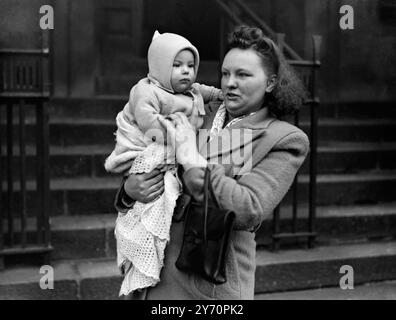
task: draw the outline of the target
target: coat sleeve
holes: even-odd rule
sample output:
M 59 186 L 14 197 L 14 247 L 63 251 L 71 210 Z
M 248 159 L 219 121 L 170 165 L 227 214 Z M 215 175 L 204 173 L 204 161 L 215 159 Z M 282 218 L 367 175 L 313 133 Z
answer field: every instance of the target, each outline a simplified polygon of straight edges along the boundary
M 114 206 L 117 211 L 121 213 L 127 213 L 128 210 L 132 208 L 135 203 L 135 200 L 129 197 L 125 191 L 124 187 L 126 178 L 123 178 L 121 185 L 117 191 L 114 201 Z
M 302 132 L 293 132 L 284 137 L 279 140 L 268 154 L 259 162 L 254 167 L 250 172 L 242 176 L 238 179 L 226 176 L 225 171 L 223 166 L 219 164 L 208 164 L 211 174 L 211 181 L 215 195 L 219 204 L 222 208 L 235 211 L 236 217 L 236 223 L 235 228 L 241 230 L 251 230 L 255 228 L 269 215 L 270 215 L 286 194 L 291 185 L 298 170 L 302 164 L 308 152 L 309 144 L 307 136 Z M 197 201 L 203 201 L 203 195 L 204 168 L 192 168 L 184 173 L 183 179 L 188 190 Z
M 166 140 L 166 131 L 157 119 L 161 116 L 161 110 L 160 101 L 152 89 L 148 86 L 141 85 L 137 84 L 131 91 L 129 100 L 126 110 L 124 107 L 124 112 L 127 116 L 132 115 L 131 118 L 135 120 L 141 130 L 150 138 L 154 141 L 161 143 Z

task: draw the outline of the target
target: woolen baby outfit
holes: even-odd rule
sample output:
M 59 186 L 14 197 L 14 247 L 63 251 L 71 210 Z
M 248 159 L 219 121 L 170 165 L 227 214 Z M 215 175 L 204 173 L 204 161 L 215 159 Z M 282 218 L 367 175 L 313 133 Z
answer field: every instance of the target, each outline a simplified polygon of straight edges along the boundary
M 166 132 L 157 119 L 161 116 L 165 116 L 178 112 L 183 112 L 195 129 L 199 129 L 203 122 L 203 118 L 205 114 L 204 103 L 219 99 L 220 90 L 215 88 L 195 83 L 184 93 L 175 93 L 171 84 L 171 77 L 174 59 L 180 51 L 187 49 L 193 52 L 195 75 L 199 65 L 199 55 L 197 49 L 187 40 L 179 35 L 167 33 L 161 35 L 157 31 L 154 36 L 148 52 L 149 75 L 141 80 L 131 89 L 129 101 L 117 116 L 116 147 L 106 160 L 105 165 L 106 170 L 112 172 L 147 173 L 160 166 L 165 171 L 164 182 L 164 193 L 156 200 L 147 204 L 138 202 L 126 213 L 119 213 L 116 223 L 115 234 L 117 241 L 117 263 L 120 269 L 124 271 L 125 275 L 119 295 L 127 295 L 136 290 L 154 286 L 160 281 L 160 274 L 163 264 L 165 248 L 170 239 L 169 235 L 171 222 L 177 199 L 181 192 L 182 187 L 177 177 L 176 171 L 177 167 L 174 152 L 170 147 L 160 141 L 162 136 L 165 140 Z

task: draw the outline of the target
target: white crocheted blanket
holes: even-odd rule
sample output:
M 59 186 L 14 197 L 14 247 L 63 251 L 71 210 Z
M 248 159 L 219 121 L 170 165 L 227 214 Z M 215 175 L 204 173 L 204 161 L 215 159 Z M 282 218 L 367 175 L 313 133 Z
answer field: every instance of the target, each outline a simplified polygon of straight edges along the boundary
M 129 168 L 129 173 L 138 173 L 149 172 L 162 165 L 165 172 L 164 181 L 164 193 L 156 200 L 147 204 L 138 202 L 125 214 L 119 213 L 116 222 L 115 233 L 117 245 L 117 263 L 119 268 L 126 271 L 119 295 L 127 295 L 136 290 L 156 285 L 160 280 L 160 274 L 163 264 L 165 248 L 170 239 L 170 227 L 177 199 L 181 192 L 181 184 L 177 177 L 175 164 L 165 164 L 165 160 L 174 163 L 175 156 L 170 147 L 158 144 L 145 137 L 143 133 L 137 126 L 126 121 L 121 111 L 117 116 L 116 148 L 106 160 L 105 165 L 106 170 L 112 172 L 122 172 Z

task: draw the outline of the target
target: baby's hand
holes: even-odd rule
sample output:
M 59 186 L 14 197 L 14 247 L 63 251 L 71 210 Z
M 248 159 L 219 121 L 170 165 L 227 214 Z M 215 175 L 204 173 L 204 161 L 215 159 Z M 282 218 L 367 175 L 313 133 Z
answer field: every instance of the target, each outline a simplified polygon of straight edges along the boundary
M 222 91 L 220 90 L 219 89 L 218 99 L 222 101 L 224 100 L 224 96 Z

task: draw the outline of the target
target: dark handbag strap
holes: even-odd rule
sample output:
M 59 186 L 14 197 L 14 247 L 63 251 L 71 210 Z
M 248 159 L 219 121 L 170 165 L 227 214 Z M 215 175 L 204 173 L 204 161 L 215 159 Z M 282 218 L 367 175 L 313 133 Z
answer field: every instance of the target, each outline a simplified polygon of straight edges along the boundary
M 209 197 L 209 193 L 214 204 L 218 209 L 219 206 L 217 200 L 214 194 L 213 187 L 210 180 L 210 171 L 208 167 L 207 166 L 205 170 L 204 181 L 204 227 L 203 229 L 204 243 L 207 243 L 207 225 L 208 217 Z
M 203 232 L 204 242 L 206 245 L 207 241 L 207 226 L 208 206 L 209 199 L 208 195 L 210 182 L 210 172 L 208 168 L 206 167 L 205 171 L 204 180 L 204 219 Z

